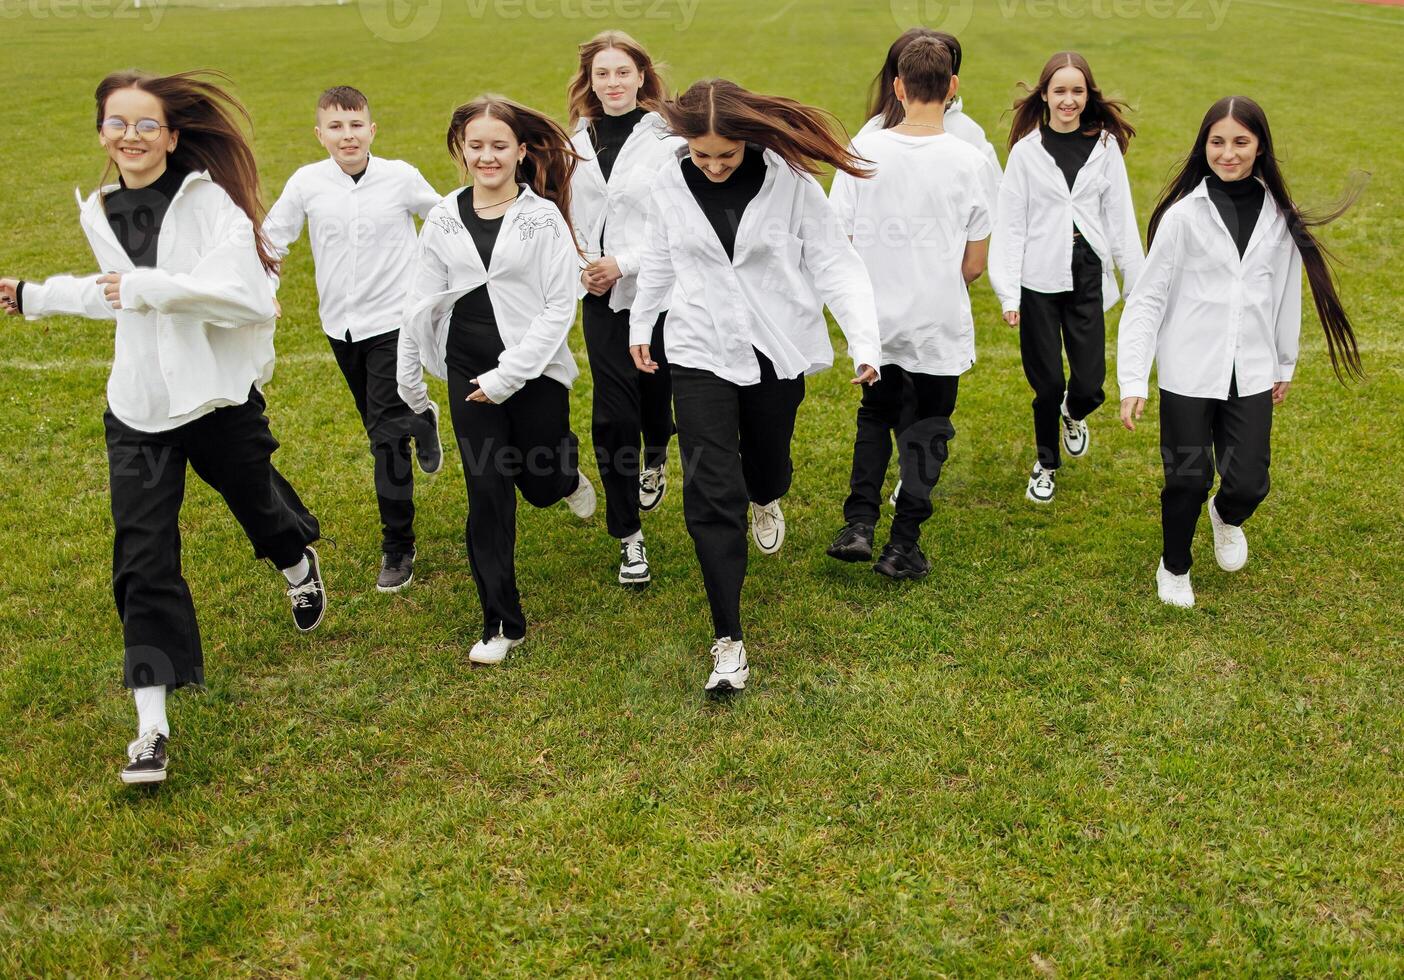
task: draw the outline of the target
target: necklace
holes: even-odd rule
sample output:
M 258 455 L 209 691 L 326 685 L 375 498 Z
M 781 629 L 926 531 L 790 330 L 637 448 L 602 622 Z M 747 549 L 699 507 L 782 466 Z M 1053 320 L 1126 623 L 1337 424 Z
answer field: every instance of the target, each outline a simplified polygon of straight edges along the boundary
M 501 202 L 498 202 L 480 207 L 474 207 L 473 209 L 475 213 L 487 210 L 507 204 L 509 204 L 516 200 L 520 196 L 520 191 L 512 197 Z
M 936 130 L 941 130 L 945 127 L 934 124 L 914 123 L 906 121 L 898 124 L 900 126 L 907 126 L 917 128 L 924 128 Z

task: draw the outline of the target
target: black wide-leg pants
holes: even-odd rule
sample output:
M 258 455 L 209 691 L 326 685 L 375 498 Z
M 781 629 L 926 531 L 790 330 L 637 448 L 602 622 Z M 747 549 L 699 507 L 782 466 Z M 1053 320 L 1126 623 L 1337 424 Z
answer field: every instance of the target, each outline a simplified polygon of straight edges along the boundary
M 650 348 L 651 357 L 660 367 L 652 375 L 637 370 L 629 350 L 629 310 L 611 311 L 607 297 L 586 296 L 582 304 L 582 321 L 593 384 L 592 438 L 605 498 L 606 523 L 609 534 L 620 540 L 640 530 L 639 497 L 640 446 L 642 442 L 642 466 L 649 468 L 664 465 L 673 430 L 672 383 L 664 345 L 665 314 L 660 315 L 654 327 Z
M 1248 396 L 1238 396 L 1234 380 L 1227 400 L 1183 396 L 1161 389 L 1160 398 L 1161 449 L 1165 478 L 1162 497 L 1163 560 L 1167 570 L 1176 575 L 1188 572 L 1192 564 L 1191 547 L 1198 520 L 1217 472 L 1221 483 L 1215 497 L 1215 507 L 1224 523 L 1240 527 L 1268 495 L 1272 412 L 1271 390 Z
M 179 516 L 184 497 L 187 461 L 200 478 L 220 494 L 252 543 L 256 559 L 268 559 L 279 568 L 293 567 L 301 560 L 306 546 L 320 538 L 319 523 L 270 460 L 279 444 L 270 431 L 262 395 L 255 388 L 245 404 L 218 409 L 176 429 L 151 434 L 127 427 L 108 410 L 104 416 L 114 528 L 113 592 L 124 635 L 124 683 L 129 687 L 204 683 L 203 657 L 193 600 L 182 574 Z
M 1025 375 L 1034 393 L 1032 405 L 1038 461 L 1046 469 L 1056 469 L 1061 464 L 1059 431 L 1060 409 L 1066 392 L 1069 415 L 1082 420 L 1105 401 L 1105 324 L 1102 305 L 1102 264 L 1095 252 L 1080 235 L 1074 239 L 1072 263 L 1073 290 L 1054 294 L 1037 292 L 1026 288 L 1021 291 L 1019 332 L 1021 357 Z M 1065 383 L 1062 351 L 1067 350 L 1068 376 Z
M 778 379 L 770 360 L 757 351 L 762 377 L 756 385 L 738 386 L 708 371 L 673 365 L 673 392 L 683 476 L 684 516 L 702 571 L 716 636 L 741 640 L 740 601 L 747 565 L 748 503 L 770 503 L 789 492 L 793 471 L 790 449 L 797 412 L 805 394 L 804 378 Z

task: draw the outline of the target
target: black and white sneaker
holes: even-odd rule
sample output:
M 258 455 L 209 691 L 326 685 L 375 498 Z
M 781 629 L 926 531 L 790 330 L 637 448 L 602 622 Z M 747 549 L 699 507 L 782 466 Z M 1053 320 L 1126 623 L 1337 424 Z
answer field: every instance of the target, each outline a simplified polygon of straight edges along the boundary
M 872 559 L 875 529 L 873 525 L 857 522 L 850 522 L 842 529 L 826 551 L 827 555 L 840 561 L 851 562 L 867 561 Z
M 326 594 L 320 571 L 318 556 L 314 548 L 308 546 L 305 550 L 310 572 L 302 582 L 287 589 L 287 594 L 290 600 L 295 625 L 300 632 L 311 632 L 321 623 L 326 607 Z
M 430 421 L 427 425 L 420 416 L 414 438 L 417 463 L 424 474 L 436 474 L 443 466 L 443 450 L 439 430 L 439 408 L 435 402 L 431 401 L 424 415 L 429 416 Z
M 873 567 L 874 571 L 893 579 L 899 580 L 924 578 L 930 571 L 929 563 L 918 545 L 907 545 L 888 543 L 884 548 L 880 557 Z
M 410 585 L 413 580 L 413 572 L 416 553 L 412 548 L 410 552 L 388 552 L 383 554 L 381 566 L 376 585 L 378 591 L 384 593 L 396 593 Z
M 717 639 L 710 651 L 715 664 L 703 691 L 710 695 L 720 696 L 744 689 L 749 676 L 749 670 L 743 641 L 723 637 Z
M 785 536 L 786 524 L 781 507 L 780 500 L 777 499 L 766 504 L 751 503 L 751 530 L 753 539 L 761 552 L 765 554 L 774 554 L 780 550 Z
M 647 587 L 651 580 L 651 574 L 644 543 L 642 539 L 630 543 L 620 542 L 620 565 L 618 578 L 619 584 L 639 588 Z
M 1053 500 L 1056 488 L 1055 483 L 1056 470 L 1044 469 L 1040 464 L 1036 464 L 1029 478 L 1026 493 L 1026 498 L 1037 503 L 1048 503 Z
M 163 782 L 166 777 L 167 767 L 167 736 L 152 728 L 130 743 L 127 748 L 129 763 L 121 770 L 120 779 L 124 784 L 147 784 Z
M 639 506 L 641 511 L 648 512 L 657 508 L 662 501 L 666 493 L 667 483 L 665 466 L 641 469 L 639 477 Z
M 1066 396 L 1060 409 L 1060 423 L 1062 447 L 1070 457 L 1079 458 L 1086 454 L 1090 445 L 1090 436 L 1088 426 L 1085 419 L 1074 419 L 1067 413 Z

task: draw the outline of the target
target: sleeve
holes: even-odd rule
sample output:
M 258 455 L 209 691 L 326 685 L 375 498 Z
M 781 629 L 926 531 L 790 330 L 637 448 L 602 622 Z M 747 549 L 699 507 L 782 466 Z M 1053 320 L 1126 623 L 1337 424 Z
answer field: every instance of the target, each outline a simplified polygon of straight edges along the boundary
M 432 343 L 433 297 L 448 290 L 448 268 L 432 246 L 432 226 L 426 224 L 420 235 L 409 277 L 397 350 L 397 386 L 400 397 L 415 413 L 421 414 L 430 407 L 428 389 L 423 377 L 423 347 Z
M 69 315 L 97 319 L 114 320 L 118 312 L 104 297 L 102 287 L 97 283 L 100 273 L 82 277 L 63 275 L 52 277 L 43 282 L 25 281 L 20 302 L 23 315 L 27 320 L 34 320 L 47 315 Z
M 1121 400 L 1132 397 L 1147 398 L 1150 374 L 1155 355 L 1159 333 L 1165 319 L 1180 260 L 1181 224 L 1174 212 L 1168 212 L 1163 221 L 1135 285 L 1125 303 L 1118 328 L 1117 357 L 1117 377 Z
M 1144 256 L 1128 177 L 1123 155 L 1116 143 L 1110 148 L 1116 152 L 1109 153 L 1109 183 L 1103 202 L 1103 212 L 1109 245 L 1115 265 L 1121 270 L 1124 292 L 1131 293 L 1142 270 Z
M 994 220 L 988 270 L 992 286 L 1005 313 L 1017 311 L 1020 305 L 1023 254 L 1027 231 L 1028 186 L 1026 172 L 1017 149 L 1010 154 L 1007 168 L 1000 183 Z
M 990 237 L 993 227 L 993 200 L 998 191 L 997 186 L 987 166 L 982 160 L 971 176 L 972 198 L 971 206 L 965 232 L 966 241 L 975 242 Z
M 881 345 L 873 289 L 865 266 L 846 234 L 838 216 L 816 181 L 806 176 L 802 178 L 803 196 L 799 234 L 802 244 L 802 264 L 817 295 L 832 312 L 846 338 L 855 369 L 864 364 L 877 368 L 881 366 Z
M 531 321 L 522 337 L 502 352 L 496 368 L 478 375 L 479 386 L 492 403 L 501 403 L 521 389 L 527 382 L 541 376 L 560 348 L 575 320 L 577 296 L 578 256 L 566 223 L 557 210 L 553 216 L 553 226 L 538 228 L 533 239 L 545 247 L 537 247 L 536 263 L 543 306 Z
M 217 215 L 218 226 L 194 270 L 188 273 L 174 273 L 156 268 L 140 268 L 123 274 L 120 289 L 121 308 L 142 312 L 153 310 L 163 314 L 197 317 L 210 325 L 232 329 L 266 322 L 275 318 L 273 285 L 257 254 L 255 226 L 226 195 Z
M 637 290 L 630 313 L 629 345 L 650 344 L 656 319 L 668 306 L 675 282 L 675 272 L 668 246 L 659 195 L 653 194 L 651 200 L 637 276 Z
M 840 170 L 835 172 L 831 185 L 828 200 L 845 235 L 851 239 L 855 232 L 857 180 L 845 172 Z
M 1289 244 L 1285 265 L 1274 270 L 1274 280 L 1281 284 L 1275 304 L 1274 327 L 1274 338 L 1276 351 L 1274 382 L 1284 382 L 1293 380 L 1296 363 L 1298 359 L 1302 301 L 1302 259 L 1298 248 L 1288 232 L 1287 237 Z
M 263 223 L 263 233 L 280 262 L 288 255 L 291 244 L 300 237 L 306 218 L 305 210 L 296 172 L 285 185 L 282 193 L 269 211 Z M 280 284 L 280 272 L 270 275 L 275 294 Z
M 408 179 L 405 206 L 422 220 L 426 218 L 431 210 L 443 198 L 412 164 L 406 164 Z

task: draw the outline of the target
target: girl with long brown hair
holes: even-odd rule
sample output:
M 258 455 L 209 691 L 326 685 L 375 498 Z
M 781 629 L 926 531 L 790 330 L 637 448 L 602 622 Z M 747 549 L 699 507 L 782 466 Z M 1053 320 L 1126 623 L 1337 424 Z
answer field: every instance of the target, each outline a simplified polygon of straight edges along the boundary
M 747 566 L 746 513 L 750 504 L 752 536 L 761 552 L 773 555 L 782 545 L 785 526 L 780 501 L 791 485 L 792 469 L 790 446 L 797 410 L 804 396 L 804 376 L 828 368 L 834 360 L 822 308 L 829 306 L 847 338 L 858 384 L 876 381 L 880 349 L 872 288 L 862 264 L 814 176 L 824 165 L 861 177 L 866 163 L 845 148 L 831 115 L 787 98 L 757 94 L 718 78 L 696 83 L 661 109 L 669 130 L 687 141 L 673 165 L 665 165 L 652 189 L 647 239 L 630 316 L 630 350 L 640 371 L 658 371 L 650 343 L 659 312 L 668 306 L 667 339 L 684 481 L 684 514 L 702 570 L 714 625 L 713 669 L 704 690 L 716 694 L 744 688 L 749 675 L 740 619 L 740 598 Z
M 604 31 L 580 46 L 579 68 L 569 87 L 573 146 L 582 158 L 573 178 L 573 221 L 582 253 L 590 259 L 581 274 L 583 331 L 593 380 L 592 436 L 604 494 L 608 533 L 619 541 L 619 584 L 643 589 L 652 580 L 639 514 L 657 508 L 666 490 L 666 458 L 673 429 L 670 376 L 663 347 L 664 311 L 658 314 L 650 344 L 660 370 L 648 375 L 636 370 L 629 352 L 629 308 L 636 292 L 639 257 L 643 245 L 648 197 L 661 167 L 684 142 L 669 134 L 657 110 L 665 95 L 655 64 L 639 43 L 622 31 Z
M 193 71 L 160 77 L 127 70 L 106 76 L 96 90 L 96 129 L 119 181 L 96 190 L 80 207 L 80 222 L 103 274 L 53 277 L 41 283 L 0 278 L 0 305 L 31 318 L 57 313 L 116 321 L 115 348 L 104 416 L 114 535 L 113 590 L 124 633 L 124 683 L 132 689 L 138 713 L 138 738 L 127 746 L 129 762 L 120 775 L 126 784 L 164 781 L 170 728 L 165 709 L 167 689 L 204 682 L 202 647 L 190 591 L 181 573 L 180 514 L 187 464 L 224 499 L 252 542 L 256 558 L 268 558 L 285 574 L 296 628 L 310 632 L 321 622 L 326 602 L 314 543 L 319 525 L 270 460 L 278 444 L 270 432 L 261 389 L 273 374 L 275 309 L 269 273 L 276 263 L 259 230 L 261 211 L 253 154 L 243 131 L 248 113 L 215 81 Z
M 1024 373 L 1034 392 L 1032 405 L 1037 456 L 1027 483 L 1026 498 L 1037 503 L 1052 502 L 1062 449 L 1075 458 L 1086 455 L 1091 442 L 1086 417 L 1105 400 L 1105 313 L 1119 298 L 1113 267 L 1121 268 L 1128 293 L 1144 260 L 1123 156 L 1135 129 L 1124 119 L 1125 104 L 1103 95 L 1085 58 L 1074 52 L 1059 52 L 1047 61 L 1035 86 L 1015 103 L 1005 175 L 1001 182 L 989 262 L 989 274 L 1007 323 L 1018 328 Z M 1068 376 L 1063 371 L 1063 350 L 1067 350 Z
M 1266 115 L 1256 102 L 1240 95 L 1222 98 L 1207 111 L 1185 161 L 1160 198 L 1149 223 L 1150 248 L 1142 276 L 1127 303 L 1119 328 L 1118 365 L 1122 423 L 1131 430 L 1144 409 L 1152 363 L 1158 363 L 1161 439 L 1165 484 L 1161 497 L 1163 550 L 1155 581 L 1160 599 L 1183 608 L 1195 604 L 1189 574 L 1193 533 L 1218 470 L 1219 491 L 1208 501 L 1216 561 L 1224 571 L 1239 571 L 1247 561 L 1248 545 L 1242 526 L 1268 494 L 1272 410 L 1286 400 L 1295 371 L 1301 320 L 1301 271 L 1304 266 L 1337 378 L 1362 377 L 1362 366 L 1352 326 L 1338 294 L 1328 255 L 1311 229 L 1338 218 L 1353 201 L 1358 189 L 1327 214 L 1305 214 L 1292 200 L 1276 158 Z
M 563 501 L 582 520 L 595 512 L 595 490 L 578 467 L 578 442 L 569 421 L 569 389 L 578 373 L 566 337 L 574 321 L 579 260 L 569 219 L 572 175 L 578 160 L 561 125 L 538 112 L 498 95 L 484 95 L 456 108 L 445 135 L 448 151 L 471 184 L 453 191 L 431 210 L 422 228 L 400 332 L 398 378 L 400 396 L 417 413 L 430 406 L 424 370 L 447 381 L 452 422 L 462 457 L 469 507 L 464 539 L 483 614 L 482 633 L 468 656 L 473 663 L 497 664 L 525 638 L 526 620 L 515 580 L 516 492 L 541 509 Z

